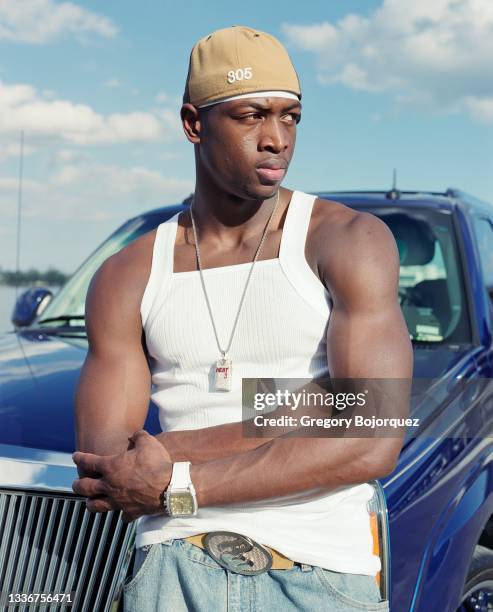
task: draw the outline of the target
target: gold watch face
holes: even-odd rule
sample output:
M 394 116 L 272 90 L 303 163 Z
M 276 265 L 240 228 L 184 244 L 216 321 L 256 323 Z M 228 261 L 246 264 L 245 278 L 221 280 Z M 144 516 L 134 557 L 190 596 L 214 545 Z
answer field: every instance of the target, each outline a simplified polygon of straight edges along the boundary
M 179 493 L 171 493 L 170 498 L 169 510 L 171 515 L 178 514 L 183 514 L 192 515 L 194 511 L 194 506 L 192 494 L 188 492 L 181 492 Z

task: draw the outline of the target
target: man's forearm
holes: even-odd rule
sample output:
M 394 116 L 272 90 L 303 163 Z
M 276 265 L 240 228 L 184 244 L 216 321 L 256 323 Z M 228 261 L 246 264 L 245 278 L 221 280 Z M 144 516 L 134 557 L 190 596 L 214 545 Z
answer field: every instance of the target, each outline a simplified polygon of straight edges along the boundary
M 164 432 L 156 435 L 156 439 L 162 444 L 170 454 L 173 461 L 189 461 L 193 464 L 201 464 L 232 455 L 249 451 L 269 442 L 273 438 L 248 438 L 244 436 L 242 421 L 195 430 Z
M 268 426 L 262 427 L 262 436 L 257 437 L 251 436 L 252 431 L 258 432 L 260 428 L 252 428 L 253 419 L 242 421 L 192 430 L 188 430 L 168 432 L 163 432 L 155 436 L 171 455 L 173 461 L 189 461 L 193 464 L 204 463 L 253 450 L 268 443 L 272 440 L 286 433 L 289 428 L 285 427 Z M 268 415 L 274 417 L 280 417 L 293 415 L 291 407 L 284 405 L 280 405 Z M 314 388 L 315 383 L 310 381 L 310 389 Z M 244 432 L 249 431 L 249 436 Z
M 400 441 L 396 439 L 311 439 L 280 437 L 250 451 L 191 467 L 191 477 L 197 492 L 199 507 L 239 503 L 296 493 L 307 490 L 320 488 L 327 491 L 344 485 L 363 483 L 390 473 L 397 459 Z
M 170 454 L 173 461 L 189 461 L 193 464 L 204 463 L 253 450 L 286 433 L 291 428 L 285 427 L 265 426 L 260 429 L 252 427 L 253 419 L 225 424 L 192 430 L 165 432 L 156 435 L 157 440 L 163 445 Z M 281 404 L 269 413 L 269 417 L 289 417 L 293 415 L 292 406 Z M 325 389 L 318 380 L 311 380 L 297 391 L 304 389 L 313 392 L 325 392 Z M 252 436 L 252 431 L 257 432 L 261 431 L 262 435 L 258 437 Z M 247 436 L 245 431 L 250 431 Z M 326 412 L 321 416 L 327 416 Z

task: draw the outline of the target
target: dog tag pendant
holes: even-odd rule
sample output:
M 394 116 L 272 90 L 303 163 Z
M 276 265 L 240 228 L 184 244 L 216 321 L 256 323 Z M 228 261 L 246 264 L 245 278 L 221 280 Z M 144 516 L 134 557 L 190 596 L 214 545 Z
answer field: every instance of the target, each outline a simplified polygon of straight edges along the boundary
M 216 362 L 215 375 L 215 391 L 230 391 L 231 387 L 232 367 L 231 360 L 223 358 L 221 358 Z

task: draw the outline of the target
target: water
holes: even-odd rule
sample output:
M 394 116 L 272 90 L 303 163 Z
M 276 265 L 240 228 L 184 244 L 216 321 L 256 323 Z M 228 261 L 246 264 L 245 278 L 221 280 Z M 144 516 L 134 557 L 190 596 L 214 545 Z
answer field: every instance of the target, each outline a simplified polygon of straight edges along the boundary
M 13 330 L 13 326 L 10 320 L 16 299 L 16 288 L 10 286 L 0 285 L 0 333 Z M 28 287 L 18 287 L 17 294 L 19 297 Z M 54 293 L 59 289 L 57 288 L 51 288 L 51 291 Z

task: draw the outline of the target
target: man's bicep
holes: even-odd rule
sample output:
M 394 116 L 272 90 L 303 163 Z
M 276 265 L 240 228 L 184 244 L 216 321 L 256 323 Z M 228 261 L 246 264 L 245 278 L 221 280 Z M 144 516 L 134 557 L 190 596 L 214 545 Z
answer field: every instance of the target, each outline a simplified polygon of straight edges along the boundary
M 110 258 L 98 271 L 91 282 L 86 302 L 86 323 L 89 347 L 87 357 L 81 372 L 75 396 L 77 443 L 78 449 L 96 451 L 102 454 L 110 454 L 127 448 L 127 436 L 143 426 L 147 413 L 149 401 L 151 378 L 142 340 L 142 329 L 140 317 L 140 287 L 132 285 L 131 279 L 122 274 L 121 263 Z
M 406 325 L 398 304 L 382 306 L 380 312 L 370 309 L 366 312 L 356 312 L 335 306 L 331 315 L 327 335 L 327 355 L 330 374 L 334 378 L 410 378 L 412 371 L 412 352 Z
M 338 261 L 330 268 L 331 288 L 333 307 L 329 321 L 327 336 L 328 361 L 331 377 L 350 378 L 409 378 L 412 373 L 412 350 L 406 324 L 398 302 L 399 260 L 395 241 L 389 229 L 378 219 L 370 215 L 360 215 L 348 232 L 345 242 L 345 252 L 339 251 Z

